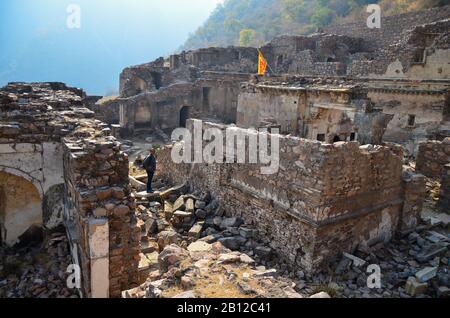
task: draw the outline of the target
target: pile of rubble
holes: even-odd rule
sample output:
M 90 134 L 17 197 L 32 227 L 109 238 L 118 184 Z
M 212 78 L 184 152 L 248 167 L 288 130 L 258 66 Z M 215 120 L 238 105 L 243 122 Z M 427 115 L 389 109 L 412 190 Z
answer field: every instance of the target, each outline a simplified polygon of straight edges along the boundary
M 353 255 L 347 254 L 325 273 L 309 275 L 298 269 L 292 269 L 279 258 L 268 242 L 260 239 L 256 230 L 242 219 L 230 215 L 209 193 L 188 193 L 188 187 L 184 185 L 153 194 L 142 192 L 135 193 L 138 203 L 138 217 L 141 230 L 141 254 L 140 269 L 142 286 L 123 292 L 123 298 L 147 297 L 152 298 L 183 297 L 288 297 L 293 298 L 316 297 L 370 298 L 449 297 L 450 277 L 448 262 L 450 254 L 448 248 L 450 241 L 447 218 L 442 215 L 425 219 L 417 231 L 404 238 L 395 240 L 391 244 L 378 243 L 367 249 L 359 248 Z M 381 288 L 369 288 L 367 267 L 372 264 L 378 265 L 381 271 Z M 167 188 L 161 180 L 157 180 L 158 188 Z
M 416 297 L 421 298 L 450 297 L 450 278 L 449 265 L 450 253 L 449 249 L 450 239 L 448 228 L 449 223 L 447 218 L 446 223 L 427 220 L 428 224 L 419 226 L 416 231 L 401 239 L 397 239 L 386 245 L 380 243 L 367 250 L 359 250 L 353 255 L 345 255 L 335 270 L 332 279 L 336 282 L 333 286 L 337 294 L 344 297 L 389 298 L 405 298 Z M 381 270 L 381 287 L 373 289 L 367 287 L 368 274 L 367 269 L 371 264 L 378 265 Z
M 141 251 L 140 272 L 143 285 L 123 293 L 123 297 L 295 297 L 304 297 L 293 290 L 296 285 L 289 277 L 280 278 L 277 269 L 269 267 L 276 264 L 276 254 L 266 243 L 257 240 L 257 231 L 245 224 L 244 220 L 230 216 L 208 193 L 187 194 L 187 187 L 184 185 L 153 194 L 135 193 L 138 204 L 137 211 L 141 233 Z
M 68 289 L 66 281 L 69 274 L 66 273 L 68 266 L 72 263 L 68 247 L 68 241 L 65 234 L 55 233 L 48 237 L 42 246 L 31 246 L 19 249 L 14 249 L 0 248 L 0 298 L 79 298 L 77 289 Z

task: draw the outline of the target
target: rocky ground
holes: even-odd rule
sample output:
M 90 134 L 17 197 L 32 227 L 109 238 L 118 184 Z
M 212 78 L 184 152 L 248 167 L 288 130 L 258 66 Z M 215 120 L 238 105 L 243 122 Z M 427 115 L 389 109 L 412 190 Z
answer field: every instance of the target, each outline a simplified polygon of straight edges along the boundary
M 71 261 L 71 259 L 68 248 L 68 241 L 64 232 L 62 233 L 54 233 L 48 236 L 44 243 L 32 245 L 18 249 L 12 249 L 0 248 L 0 298 L 78 298 L 77 290 L 67 288 L 66 283 L 67 275 L 66 271 Z
M 449 215 L 429 212 L 425 214 L 417 231 L 404 238 L 394 240 L 388 245 L 380 244 L 373 246 L 368 250 L 358 250 L 352 255 L 347 254 L 326 273 L 309 276 L 301 271 L 292 270 L 277 257 L 277 251 L 270 248 L 269 242 L 258 239 L 258 232 L 241 219 L 233 217 L 208 193 L 188 193 L 186 186 L 163 191 L 167 188 L 161 180 L 156 180 L 156 188 L 162 192 L 148 196 L 145 192 L 136 193 L 142 234 L 141 273 L 144 284 L 132 290 L 124 292 L 124 297 L 274 297 L 302 298 L 307 297 L 378 298 L 449 297 L 449 267 Z M 381 288 L 368 289 L 367 281 L 371 273 L 367 273 L 367 267 L 372 264 L 378 265 L 381 271 Z M 137 189 L 142 190 L 145 185 L 138 180 Z M 145 176 L 137 176 L 142 182 Z

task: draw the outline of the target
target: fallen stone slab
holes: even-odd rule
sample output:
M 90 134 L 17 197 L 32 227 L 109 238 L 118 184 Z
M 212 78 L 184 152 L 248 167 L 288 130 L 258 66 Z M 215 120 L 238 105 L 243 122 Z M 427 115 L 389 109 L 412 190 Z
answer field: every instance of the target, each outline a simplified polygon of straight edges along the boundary
M 204 224 L 204 222 L 198 222 L 189 230 L 188 235 L 190 237 L 196 240 L 198 240 L 200 237 Z
M 173 205 L 173 211 L 185 211 L 186 206 L 185 203 L 185 198 L 184 196 L 180 196 L 175 202 Z
M 219 256 L 218 262 L 223 264 L 227 264 L 240 262 L 240 255 L 232 254 L 234 253 L 231 253 L 227 254 L 223 254 Z
M 269 269 L 271 270 L 257 271 L 253 272 L 253 276 L 258 277 L 275 277 L 277 274 L 277 270 L 275 269 Z
M 149 193 L 145 192 L 147 191 L 143 191 L 135 194 L 135 197 L 138 199 L 146 199 L 151 202 L 154 201 L 158 201 L 158 203 L 161 199 L 159 192 Z
M 187 184 L 183 184 L 171 188 L 161 192 L 161 197 L 163 200 L 167 200 L 171 195 L 180 195 L 186 193 L 188 189 L 187 188 Z
M 416 255 L 415 259 L 421 263 L 425 263 L 446 252 L 448 248 L 445 246 L 435 245 L 429 249 L 422 251 Z
M 146 184 L 142 182 L 138 181 L 138 180 L 131 176 L 129 176 L 130 185 L 135 189 L 140 192 L 145 190 L 146 188 Z
M 438 267 L 426 267 L 415 274 L 416 277 L 420 283 L 424 283 L 430 280 L 435 277 L 436 277 L 438 271 Z
M 344 252 L 343 255 L 345 257 L 352 261 L 354 266 L 356 267 L 360 267 L 364 266 L 367 262 L 364 260 L 360 258 L 350 254 Z

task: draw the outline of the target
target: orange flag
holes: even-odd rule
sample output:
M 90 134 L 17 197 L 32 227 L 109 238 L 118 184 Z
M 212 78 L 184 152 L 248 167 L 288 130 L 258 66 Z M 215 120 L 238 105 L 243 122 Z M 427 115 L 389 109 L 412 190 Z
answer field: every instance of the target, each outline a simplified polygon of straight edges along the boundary
M 264 75 L 266 71 L 267 65 L 267 61 L 260 50 L 258 50 L 259 55 L 258 60 L 258 75 Z

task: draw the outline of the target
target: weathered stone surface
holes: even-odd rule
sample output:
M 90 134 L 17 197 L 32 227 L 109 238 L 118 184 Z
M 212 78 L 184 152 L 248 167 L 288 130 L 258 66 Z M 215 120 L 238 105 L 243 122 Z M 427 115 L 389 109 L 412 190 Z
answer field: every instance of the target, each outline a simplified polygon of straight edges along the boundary
M 212 249 L 212 245 L 205 242 L 199 241 L 198 241 L 189 245 L 187 249 L 188 249 L 189 252 L 207 252 L 211 250 Z
M 183 260 L 189 257 L 187 251 L 178 246 L 174 244 L 173 244 L 164 248 L 164 250 L 159 254 L 158 258 L 160 269 L 161 272 L 165 273 L 171 266 L 175 266 L 181 262 Z
M 437 274 L 438 268 L 436 267 L 429 267 L 425 268 L 416 273 L 416 275 L 415 275 L 417 279 L 420 283 L 425 283 L 429 281 L 430 279 L 434 278 Z
M 410 295 L 413 296 L 419 295 L 425 293 L 428 287 L 428 284 L 419 282 L 416 277 L 412 277 L 408 278 L 405 288 L 405 292 Z

